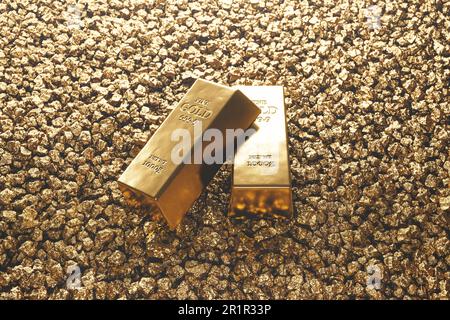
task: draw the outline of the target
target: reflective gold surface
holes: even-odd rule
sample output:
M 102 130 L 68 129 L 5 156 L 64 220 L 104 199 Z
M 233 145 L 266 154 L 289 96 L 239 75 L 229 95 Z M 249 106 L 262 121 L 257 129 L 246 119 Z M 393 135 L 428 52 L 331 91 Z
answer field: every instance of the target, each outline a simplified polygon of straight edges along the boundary
M 292 213 L 292 199 L 287 142 L 285 109 L 283 86 L 239 86 L 237 87 L 261 109 L 261 113 L 255 122 L 258 130 L 237 150 L 233 170 L 233 183 L 229 214 L 236 217 L 268 214 L 279 217 L 290 217 Z
M 172 133 L 177 129 L 187 129 L 192 137 L 189 149 L 193 150 L 195 144 L 199 143 L 202 150 L 210 143 L 201 142 L 201 136 L 194 136 L 194 122 L 201 122 L 203 130 L 214 128 L 218 129 L 225 136 L 225 129 L 246 129 L 251 125 L 260 112 L 256 106 L 238 90 L 204 80 L 198 79 L 179 103 L 119 178 L 119 186 L 128 202 L 135 206 L 157 206 L 166 219 L 171 229 L 175 228 L 181 221 L 183 217 L 220 167 L 216 164 L 208 165 L 202 162 L 197 164 L 187 163 L 176 164 L 171 159 L 172 149 L 180 142 L 171 140 Z M 193 157 L 195 152 L 191 151 Z

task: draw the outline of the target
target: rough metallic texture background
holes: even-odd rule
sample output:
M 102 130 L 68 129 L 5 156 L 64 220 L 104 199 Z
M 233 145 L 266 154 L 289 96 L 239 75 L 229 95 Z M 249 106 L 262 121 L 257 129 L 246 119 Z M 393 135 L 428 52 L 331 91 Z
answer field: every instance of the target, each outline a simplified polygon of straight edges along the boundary
M 449 148 L 449 4 L 444 1 L 389 1 L 377 4 L 366 1 L 159 1 L 141 0 L 83 1 L 23 0 L 7 0 L 0 5 L 0 299 L 33 298 L 207 298 L 449 298 Z M 157 216 L 129 209 L 118 190 L 116 179 L 197 76 L 226 84 L 276 84 L 285 85 L 296 217 L 289 221 L 255 220 L 235 222 L 226 217 L 230 188 L 230 167 L 224 167 L 176 231 L 171 233 Z M 66 288 L 69 266 L 80 266 L 82 285 L 78 290 Z M 367 287 L 367 280 L 380 275 L 380 289 Z

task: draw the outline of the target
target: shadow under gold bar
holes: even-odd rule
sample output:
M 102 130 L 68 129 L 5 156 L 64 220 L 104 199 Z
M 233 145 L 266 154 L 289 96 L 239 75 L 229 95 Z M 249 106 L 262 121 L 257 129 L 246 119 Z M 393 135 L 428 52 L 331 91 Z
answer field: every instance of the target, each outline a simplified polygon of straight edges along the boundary
M 200 161 L 194 162 L 195 146 L 200 146 L 202 152 L 209 143 L 202 140 L 203 132 L 207 129 L 218 129 L 225 138 L 226 129 L 240 129 L 244 130 L 250 127 L 260 112 L 259 108 L 237 89 L 198 79 L 153 135 L 143 148 L 119 178 L 119 187 L 130 204 L 137 206 L 157 207 L 166 219 L 169 226 L 172 230 L 180 223 L 183 217 L 221 166 L 217 164 L 206 164 L 201 156 Z M 172 161 L 172 152 L 181 141 L 171 141 L 172 133 L 178 129 L 185 129 L 189 132 L 191 139 L 189 143 L 191 161 L 179 163 Z M 194 132 L 194 122 L 197 126 L 201 122 L 202 131 L 200 136 Z M 224 142 L 224 149 L 228 142 Z
M 289 166 L 285 109 L 283 86 L 236 86 L 261 109 L 261 113 L 255 122 L 256 132 L 249 137 L 239 148 L 235 156 L 233 170 L 233 181 L 229 215 L 236 217 L 250 217 L 271 215 L 278 217 L 291 217 L 293 210 L 292 202 L 291 179 Z

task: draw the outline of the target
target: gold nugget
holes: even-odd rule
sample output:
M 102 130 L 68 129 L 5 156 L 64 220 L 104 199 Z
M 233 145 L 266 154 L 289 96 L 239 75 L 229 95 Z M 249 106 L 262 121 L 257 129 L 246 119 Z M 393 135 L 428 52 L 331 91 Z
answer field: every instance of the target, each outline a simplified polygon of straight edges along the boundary
M 249 137 L 246 142 L 239 147 L 235 156 L 233 170 L 233 181 L 229 215 L 235 217 L 272 215 L 278 217 L 290 217 L 292 213 L 292 202 L 291 181 L 289 165 L 283 86 L 238 86 L 238 88 L 261 109 L 261 113 L 255 122 L 256 132 Z
M 170 114 L 119 178 L 119 187 L 130 204 L 136 206 L 144 206 L 157 207 L 166 219 L 170 228 L 174 230 L 195 201 L 220 167 L 217 163 L 205 162 L 201 153 L 213 142 L 209 143 L 203 139 L 203 133 L 211 129 L 220 133 L 225 137 L 228 130 L 233 129 L 246 130 L 254 121 L 261 110 L 237 89 L 198 79 Z M 178 140 L 173 140 L 174 134 L 181 131 L 192 137 L 188 144 L 184 143 L 182 148 Z M 178 155 L 184 149 L 188 149 L 186 154 L 181 156 L 184 161 L 174 161 L 174 155 Z M 229 141 L 223 144 L 224 150 Z M 200 126 L 202 132 L 197 132 Z

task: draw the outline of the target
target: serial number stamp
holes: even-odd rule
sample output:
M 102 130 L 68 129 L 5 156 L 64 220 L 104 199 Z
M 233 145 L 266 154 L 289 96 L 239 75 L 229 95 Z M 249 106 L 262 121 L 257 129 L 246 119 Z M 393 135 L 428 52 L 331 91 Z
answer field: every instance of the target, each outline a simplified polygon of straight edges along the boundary
M 154 173 L 159 174 L 161 173 L 167 163 L 167 160 L 161 158 L 153 154 L 150 154 L 147 158 L 142 164 L 143 165 L 148 168 L 151 169 Z
M 181 113 L 178 117 L 178 119 L 189 124 L 195 124 L 199 121 L 205 120 L 211 117 L 212 112 L 209 108 L 209 101 L 205 99 L 200 98 L 196 98 L 192 103 L 188 102 L 184 102 L 180 107 L 180 111 Z
M 272 154 L 250 154 L 246 162 L 248 167 L 275 167 L 275 162 L 272 158 Z
M 277 107 L 272 105 L 269 105 L 267 100 L 261 99 L 259 100 L 252 100 L 261 110 L 261 114 L 259 115 L 255 121 L 257 123 L 261 123 L 265 122 L 266 123 L 270 121 L 278 111 Z

